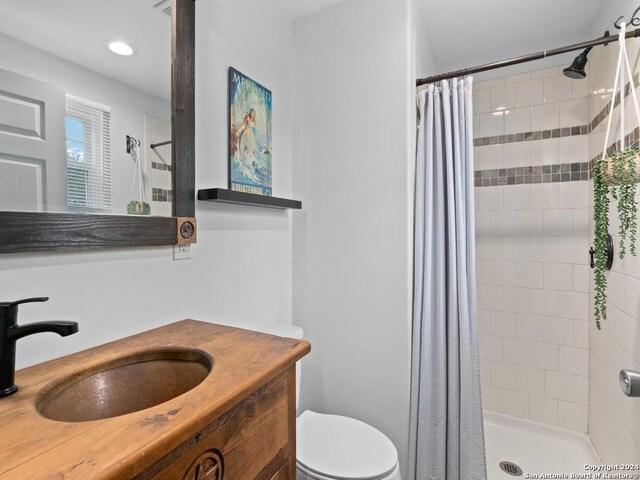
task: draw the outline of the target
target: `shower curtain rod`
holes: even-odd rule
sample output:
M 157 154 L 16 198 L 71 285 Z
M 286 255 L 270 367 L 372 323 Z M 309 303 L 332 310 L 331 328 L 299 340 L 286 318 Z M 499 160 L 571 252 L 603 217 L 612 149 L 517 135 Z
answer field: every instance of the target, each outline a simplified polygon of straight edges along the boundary
M 616 40 L 617 35 L 605 35 L 605 36 L 589 41 L 535 53 L 474 67 L 454 71 L 416 80 L 417 87 L 431 83 L 456 77 L 468 75 L 532 61 L 541 59 L 573 51 L 586 49 L 586 48 L 609 43 Z M 631 38 L 640 36 L 640 29 L 627 31 L 625 38 Z

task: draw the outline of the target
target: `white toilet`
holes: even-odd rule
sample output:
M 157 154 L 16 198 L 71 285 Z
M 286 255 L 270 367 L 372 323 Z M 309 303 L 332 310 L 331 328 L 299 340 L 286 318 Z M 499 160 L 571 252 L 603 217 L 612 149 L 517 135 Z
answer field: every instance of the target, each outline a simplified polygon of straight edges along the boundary
M 306 410 L 297 418 L 297 480 L 401 480 L 396 447 L 384 434 L 368 424 L 352 418 L 334 415 L 321 414 Z M 264 329 L 263 332 L 279 336 L 299 339 L 303 339 L 303 331 L 300 327 L 284 324 L 277 324 Z M 296 401 L 299 401 L 301 368 L 300 361 L 296 366 Z

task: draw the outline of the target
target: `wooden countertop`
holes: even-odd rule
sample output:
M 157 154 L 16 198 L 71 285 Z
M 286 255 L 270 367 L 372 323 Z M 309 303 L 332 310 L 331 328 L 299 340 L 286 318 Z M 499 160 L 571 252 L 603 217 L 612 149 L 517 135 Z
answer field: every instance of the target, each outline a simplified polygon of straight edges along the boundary
M 128 479 L 170 452 L 172 447 L 184 441 L 240 401 L 287 369 L 311 350 L 307 341 L 281 338 L 247 330 L 190 320 L 184 320 L 169 325 L 84 351 L 21 370 L 16 375 L 17 393 L 0 401 L 0 480 L 71 479 Z M 107 419 L 77 423 L 56 422 L 41 416 L 35 407 L 38 392 L 83 371 L 125 356 L 169 347 L 199 349 L 212 356 L 214 364 L 212 371 L 201 384 L 184 394 L 169 401 L 142 411 Z

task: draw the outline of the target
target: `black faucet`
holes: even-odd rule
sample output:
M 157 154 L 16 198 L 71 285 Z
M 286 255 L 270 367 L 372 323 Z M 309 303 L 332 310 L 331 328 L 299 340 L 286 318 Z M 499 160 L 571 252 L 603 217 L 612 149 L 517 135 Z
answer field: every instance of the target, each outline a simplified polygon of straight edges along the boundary
M 26 303 L 49 301 L 48 297 L 23 299 L 15 302 L 0 302 L 0 398 L 11 395 L 17 391 L 18 387 L 14 384 L 15 368 L 16 340 L 36 333 L 49 332 L 57 333 L 61 336 L 67 336 L 78 332 L 78 324 L 74 322 L 58 321 L 40 322 L 19 326 L 17 323 L 18 305 Z

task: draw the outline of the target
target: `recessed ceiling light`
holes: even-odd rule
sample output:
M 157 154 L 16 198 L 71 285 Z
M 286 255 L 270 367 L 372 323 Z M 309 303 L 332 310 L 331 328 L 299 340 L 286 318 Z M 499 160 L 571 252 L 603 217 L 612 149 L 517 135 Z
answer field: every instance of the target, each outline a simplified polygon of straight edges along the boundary
M 131 56 L 136 53 L 133 47 L 126 43 L 122 41 L 108 41 L 104 43 L 108 49 L 112 52 L 118 55 L 125 56 Z

